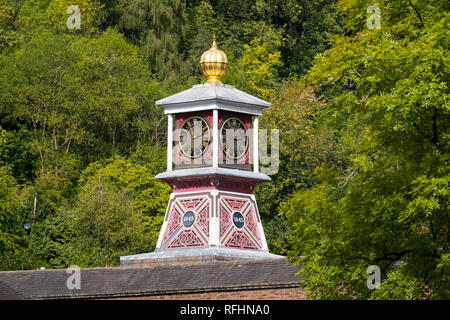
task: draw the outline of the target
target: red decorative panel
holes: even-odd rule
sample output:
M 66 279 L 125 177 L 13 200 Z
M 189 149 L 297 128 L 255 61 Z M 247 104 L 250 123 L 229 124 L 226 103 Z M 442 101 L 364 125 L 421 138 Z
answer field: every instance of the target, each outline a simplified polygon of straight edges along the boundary
M 231 227 L 232 223 L 231 218 L 231 214 L 226 208 L 221 201 L 220 203 L 219 201 L 219 209 L 220 229 L 220 238 L 221 240 L 223 236 L 228 230 Z
M 195 247 L 201 247 L 205 246 L 205 244 L 197 233 L 194 229 L 189 228 L 184 230 L 180 232 L 170 244 L 167 248 L 170 249 L 184 248 Z
M 200 197 L 198 198 L 182 199 L 178 199 L 177 202 L 186 210 L 196 210 L 197 208 L 204 199 L 206 197 Z
M 164 243 L 181 225 L 182 214 L 177 207 L 176 207 L 174 203 L 171 210 L 169 214 L 168 221 L 169 221 L 162 242 Z
M 242 178 L 218 175 L 212 175 L 208 176 L 192 176 L 173 179 L 169 179 L 163 180 L 169 183 L 172 188 L 172 192 L 176 193 L 196 191 L 202 191 L 214 189 L 235 192 L 251 194 L 256 186 L 260 181 L 255 180 L 245 181 Z
M 226 247 L 239 249 L 243 249 L 258 250 L 257 246 L 254 242 L 244 231 L 237 230 L 236 229 L 230 237 L 229 237 L 224 246 Z
M 252 250 L 260 250 L 265 247 L 264 236 L 258 218 L 256 205 L 248 196 L 225 192 L 219 194 L 216 202 L 214 204 L 212 196 L 205 193 L 192 194 L 191 197 L 187 194 L 176 195 L 171 202 L 171 206 L 168 213 L 167 222 L 161 245 L 161 249 L 176 249 L 200 247 L 204 247 L 208 245 L 211 231 L 210 226 L 210 219 L 213 211 L 217 211 L 220 246 L 233 249 Z M 182 222 L 185 216 L 187 221 Z M 190 213 L 186 212 L 194 211 Z
M 196 224 L 203 233 L 208 237 L 209 237 L 209 225 L 210 207 L 210 203 L 208 202 L 196 215 Z
M 244 199 L 225 197 L 223 199 L 233 210 L 241 212 L 244 207 L 248 201 L 249 200 Z
M 253 205 L 251 205 L 247 211 L 245 215 L 245 223 L 246 227 L 248 230 L 254 237 L 258 242 L 261 246 L 261 241 L 260 234 L 258 229 L 258 225 L 256 221 L 256 214 Z
M 191 198 L 185 197 L 175 197 L 168 219 L 168 222 L 162 242 L 163 247 L 170 248 L 202 247 L 206 245 L 200 235 L 202 234 L 207 238 L 209 238 L 210 229 L 209 228 L 209 224 L 211 208 L 211 200 L 206 196 L 202 195 Z M 195 221 L 193 225 L 186 227 L 183 224 L 183 216 L 188 211 L 195 211 Z M 168 242 L 171 237 L 174 238 Z

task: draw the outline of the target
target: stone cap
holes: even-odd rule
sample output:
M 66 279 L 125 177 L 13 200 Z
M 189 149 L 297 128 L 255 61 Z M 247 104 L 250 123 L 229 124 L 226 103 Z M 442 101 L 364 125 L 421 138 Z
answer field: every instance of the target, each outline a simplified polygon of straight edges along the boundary
M 216 261 L 237 261 L 260 260 L 281 259 L 285 259 L 285 257 L 280 255 L 272 254 L 266 251 L 246 250 L 226 248 L 219 248 L 207 247 L 205 248 L 194 248 L 172 249 L 165 249 L 158 251 L 120 257 L 120 264 L 123 266 L 141 266 L 153 264 L 163 264 L 170 263 L 174 264 L 189 263 L 202 263 Z
M 168 180 L 184 177 L 195 176 L 201 176 L 222 175 L 235 177 L 259 181 L 271 181 L 271 178 L 267 175 L 262 173 L 242 170 L 216 167 L 200 167 L 202 168 L 179 169 L 172 171 L 167 171 L 156 175 L 155 179 Z

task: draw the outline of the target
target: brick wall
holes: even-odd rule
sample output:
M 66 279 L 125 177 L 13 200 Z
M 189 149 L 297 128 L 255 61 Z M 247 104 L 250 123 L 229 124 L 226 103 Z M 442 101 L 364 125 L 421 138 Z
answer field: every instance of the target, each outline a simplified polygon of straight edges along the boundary
M 262 289 L 246 290 L 226 291 L 195 293 L 189 293 L 165 295 L 122 298 L 121 299 L 153 300 L 227 300 L 305 300 L 306 298 L 303 288 L 294 287 L 296 288 L 282 288 Z

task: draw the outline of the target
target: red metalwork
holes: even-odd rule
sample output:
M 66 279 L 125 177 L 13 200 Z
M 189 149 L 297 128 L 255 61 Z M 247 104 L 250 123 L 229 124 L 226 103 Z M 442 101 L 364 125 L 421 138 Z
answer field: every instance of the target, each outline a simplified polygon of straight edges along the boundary
M 196 210 L 200 204 L 205 198 L 206 197 L 196 197 L 198 198 L 183 199 L 179 199 L 175 200 L 187 211 L 188 210 Z
M 197 216 L 196 221 L 195 223 L 202 232 L 208 237 L 209 237 L 209 227 L 210 207 L 210 202 L 208 201 L 203 207 L 196 215 Z
M 256 185 L 261 182 L 257 180 L 244 180 L 240 178 L 221 175 L 207 175 L 203 176 L 194 176 L 172 179 L 164 179 L 164 181 L 168 182 L 172 188 L 172 192 L 176 193 L 196 191 L 203 191 L 215 189 L 218 190 L 252 194 Z
M 257 246 L 251 238 L 243 231 L 239 230 L 235 230 L 232 235 L 228 238 L 224 246 L 226 247 L 238 249 L 257 250 L 259 250 Z
M 174 203 L 168 217 L 168 223 L 163 239 L 163 244 L 169 238 L 170 238 L 175 231 L 181 226 L 182 213 L 179 210 L 175 205 L 175 203 Z
M 238 198 L 224 197 L 223 200 L 235 211 L 242 211 L 242 210 L 246 204 L 247 204 L 248 200 L 240 198 Z
M 193 247 L 204 247 L 205 245 L 201 238 L 198 234 L 193 228 L 189 228 L 181 231 L 170 244 L 167 248 L 170 249 L 186 248 Z
M 256 220 L 256 215 L 253 204 L 251 205 L 247 211 L 245 215 L 245 226 L 247 229 L 253 236 L 258 242 L 258 243 L 261 247 L 261 241 L 260 234 L 258 228 L 258 226 Z
M 219 216 L 220 230 L 219 234 L 221 240 L 225 234 L 229 229 L 232 225 L 231 217 L 231 213 L 225 207 L 222 202 L 219 202 Z

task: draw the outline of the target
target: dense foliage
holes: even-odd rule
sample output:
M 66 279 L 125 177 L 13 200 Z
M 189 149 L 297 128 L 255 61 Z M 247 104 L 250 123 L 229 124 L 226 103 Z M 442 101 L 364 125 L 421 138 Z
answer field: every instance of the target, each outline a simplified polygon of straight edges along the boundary
M 379 4 L 383 11 L 382 28 L 369 30 L 362 27 L 359 15 L 368 3 L 362 2 L 341 1 L 342 11 L 348 15 L 349 35 L 336 37 L 332 48 L 317 56 L 306 78 L 317 90 L 326 106 L 320 117 L 335 133 L 347 161 L 342 166 L 326 160 L 314 170 L 318 182 L 314 187 L 296 191 L 280 208 L 293 231 L 288 235 L 293 259 L 304 266 L 301 270 L 309 294 L 317 298 L 448 298 L 450 294 L 450 279 L 449 154 L 449 116 L 448 97 L 449 59 L 448 55 L 450 14 L 446 11 L 448 3 L 433 2 L 383 1 Z M 365 287 L 367 265 L 379 265 L 384 281 L 380 289 L 372 292 Z
M 418 299 L 450 297 L 449 134 L 448 80 L 449 76 L 449 6 L 446 0 L 380 0 L 375 3 L 365 0 L 194 0 L 0 0 L 0 270 L 60 268 L 75 264 L 84 267 L 118 265 L 120 255 L 153 251 L 171 189 L 152 177 L 165 169 L 166 119 L 154 101 L 204 81 L 197 63 L 203 51 L 210 47 L 212 33 L 217 35 L 218 45 L 228 55 L 229 69 L 222 81 L 273 103 L 264 113 L 261 127 L 280 130 L 279 167 L 271 182 L 258 186 L 256 194 L 271 252 L 287 254 L 292 262 L 302 265 L 300 273 L 310 297 L 321 299 Z M 381 289 L 368 290 L 366 269 L 372 264 L 381 267 Z M 68 29 L 69 5 L 80 6 L 81 29 Z M 379 27 L 370 28 L 371 5 L 377 5 L 381 14 Z

